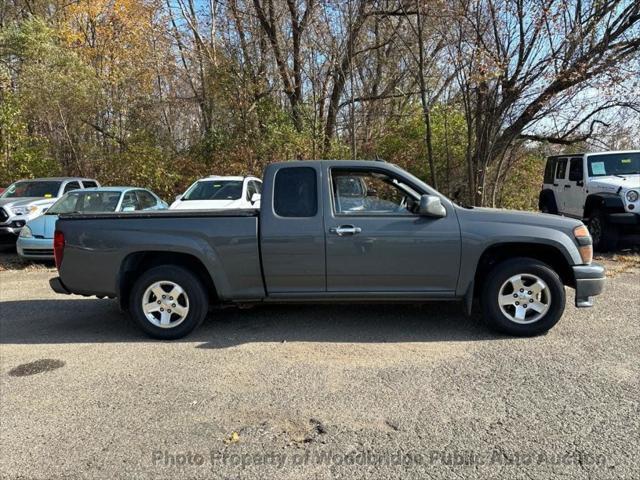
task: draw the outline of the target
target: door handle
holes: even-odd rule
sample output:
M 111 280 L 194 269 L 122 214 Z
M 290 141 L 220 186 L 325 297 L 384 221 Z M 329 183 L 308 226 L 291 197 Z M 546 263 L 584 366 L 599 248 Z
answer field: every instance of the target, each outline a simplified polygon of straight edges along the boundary
M 555 187 L 558 187 L 560 185 L 556 183 L 553 183 L 554 188 Z
M 361 233 L 362 229 L 360 227 L 356 227 L 352 225 L 343 225 L 336 227 L 331 227 L 329 231 L 339 236 L 349 236 Z
M 564 185 L 564 188 L 571 188 L 571 185 Z

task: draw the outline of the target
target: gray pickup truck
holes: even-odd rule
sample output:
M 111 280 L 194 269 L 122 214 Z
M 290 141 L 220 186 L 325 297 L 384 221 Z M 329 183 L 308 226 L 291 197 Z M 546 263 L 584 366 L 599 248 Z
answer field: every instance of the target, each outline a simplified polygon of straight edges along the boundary
M 209 211 L 165 211 L 61 216 L 56 225 L 54 248 L 59 276 L 49 282 L 55 292 L 116 298 L 146 333 L 160 339 L 177 339 L 189 333 L 202 322 L 212 305 L 251 304 L 270 302 L 387 302 L 462 301 L 470 314 L 474 298 L 480 299 L 485 321 L 492 328 L 512 335 L 529 336 L 545 332 L 558 322 L 565 308 L 565 285 L 575 289 L 575 306 L 588 307 L 604 287 L 604 268 L 592 262 L 592 239 L 582 222 L 550 215 L 458 206 L 411 174 L 391 164 L 375 161 L 302 161 L 272 164 L 266 168 L 261 210 Z

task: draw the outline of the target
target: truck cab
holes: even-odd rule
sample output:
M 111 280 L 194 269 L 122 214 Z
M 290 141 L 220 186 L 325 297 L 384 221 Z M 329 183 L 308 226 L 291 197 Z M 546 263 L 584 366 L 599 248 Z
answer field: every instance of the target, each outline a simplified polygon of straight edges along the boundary
M 614 151 L 608 152 L 552 156 L 547 159 L 542 189 L 539 198 L 539 208 L 542 212 L 567 216 L 582 220 L 587 224 L 592 235 L 595 248 L 600 251 L 609 251 L 617 248 L 620 237 L 624 235 L 637 235 L 640 231 L 640 151 Z

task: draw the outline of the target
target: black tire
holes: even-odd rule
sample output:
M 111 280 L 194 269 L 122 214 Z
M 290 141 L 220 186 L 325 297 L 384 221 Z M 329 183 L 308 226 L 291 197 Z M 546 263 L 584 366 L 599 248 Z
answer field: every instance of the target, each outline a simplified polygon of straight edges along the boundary
M 142 274 L 134 284 L 130 295 L 129 306 L 130 315 L 145 333 L 154 338 L 166 340 L 178 339 L 184 337 L 202 323 L 208 311 L 208 296 L 205 289 L 197 276 L 181 267 L 173 265 L 165 265 L 152 268 Z M 186 295 L 186 301 L 182 295 L 180 301 L 188 305 L 187 313 L 181 322 L 172 327 L 161 327 L 153 324 L 143 311 L 143 297 L 148 288 L 158 282 L 171 282 L 180 286 Z M 170 318 L 175 318 L 175 312 Z M 166 283 L 163 287 L 167 287 Z
M 491 329 L 514 336 L 533 336 L 545 333 L 559 321 L 565 309 L 566 296 L 564 286 L 558 274 L 547 265 L 539 260 L 523 257 L 519 257 L 503 261 L 495 266 L 488 274 L 482 292 L 482 299 L 483 318 L 485 322 Z M 544 296 L 548 301 L 548 310 L 538 319 L 529 323 L 519 323 L 515 320 L 510 319 L 501 309 L 499 301 L 502 286 L 511 278 L 521 273 L 528 281 L 528 275 L 533 275 L 545 282 L 551 296 Z M 530 309 L 525 315 L 534 314 L 529 318 L 534 318 L 536 311 Z M 524 299 L 522 305 L 528 304 Z
M 594 248 L 596 251 L 603 252 L 615 251 L 617 248 L 619 240 L 619 230 L 617 226 L 609 223 L 606 218 L 605 212 L 601 209 L 597 209 L 591 215 L 587 223 L 588 228 L 592 237 Z
M 541 198 L 540 205 L 540 209 L 542 213 L 554 214 L 557 215 L 558 211 L 555 199 L 552 194 L 546 194 Z

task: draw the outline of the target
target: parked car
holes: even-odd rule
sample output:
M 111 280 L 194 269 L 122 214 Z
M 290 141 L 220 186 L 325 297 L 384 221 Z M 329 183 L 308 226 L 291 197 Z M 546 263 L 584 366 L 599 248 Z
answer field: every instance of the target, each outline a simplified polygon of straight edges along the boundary
M 186 335 L 202 322 L 210 304 L 245 304 L 275 302 L 421 302 L 435 300 L 461 300 L 470 313 L 474 297 L 481 299 L 484 320 L 493 328 L 514 335 L 533 335 L 545 332 L 558 322 L 565 308 L 565 285 L 574 288 L 576 307 L 588 307 L 604 287 L 604 268 L 592 262 L 591 236 L 579 220 L 532 213 L 458 206 L 417 178 L 390 163 L 365 161 L 301 161 L 271 164 L 265 171 L 264 207 L 258 210 L 164 212 L 121 214 L 61 215 L 54 237 L 54 252 L 59 275 L 49 282 L 55 292 L 118 298 L 141 328 L 155 338 L 174 339 Z M 361 208 L 342 207 L 341 177 L 361 177 L 371 200 Z
M 554 156 L 547 159 L 543 186 L 539 196 L 539 209 L 544 212 L 563 215 L 583 220 L 588 226 L 596 249 L 602 251 L 615 250 L 622 235 L 640 235 L 640 151 L 636 150 Z
M 53 259 L 53 241 L 56 222 L 59 214 L 75 213 L 126 212 L 160 210 L 167 209 L 168 205 L 150 190 L 134 187 L 100 187 L 73 191 L 66 194 L 47 210 L 44 214 L 30 221 L 22 228 L 17 243 L 17 251 L 20 256 L 31 259 Z
M 250 208 L 259 208 L 262 188 L 262 181 L 256 177 L 228 176 L 210 176 L 197 181 L 190 186 L 183 195 L 179 195 L 169 208 L 173 210 L 186 210 L 196 209 L 217 210 L 224 209 L 228 210 Z
M 100 186 L 96 180 L 77 177 L 53 177 L 18 181 L 9 186 L 0 196 L 0 244 L 15 244 L 21 229 L 28 221 L 42 214 L 63 195 L 73 190 Z

